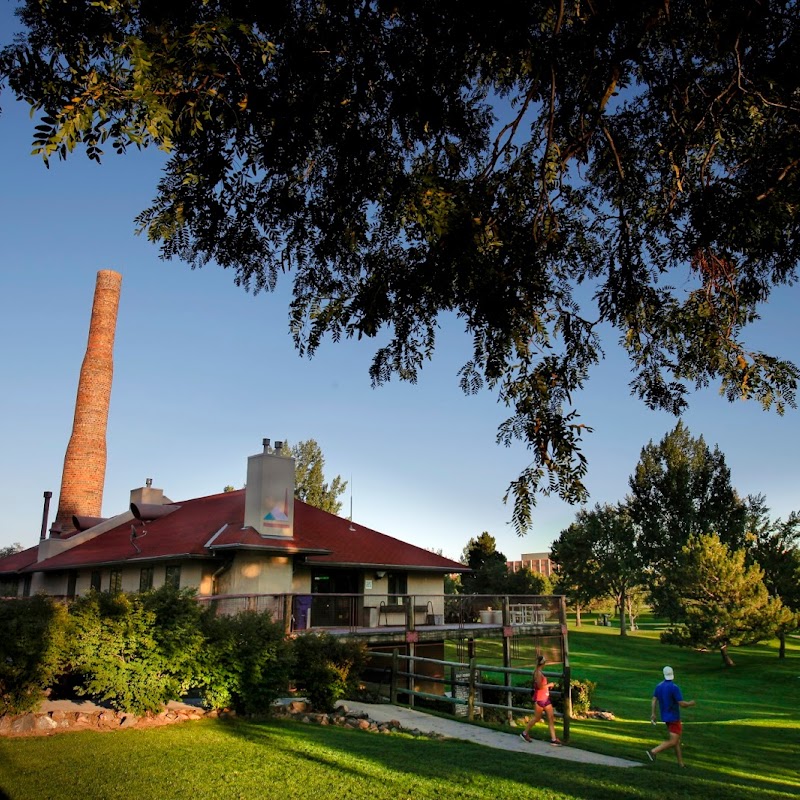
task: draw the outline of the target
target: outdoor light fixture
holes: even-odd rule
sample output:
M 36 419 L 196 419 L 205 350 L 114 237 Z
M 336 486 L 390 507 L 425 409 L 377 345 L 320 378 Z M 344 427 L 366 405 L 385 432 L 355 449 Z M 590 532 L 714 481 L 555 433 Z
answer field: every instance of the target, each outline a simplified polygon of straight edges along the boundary
M 375 575 L 377 579 L 382 579 L 386 576 L 386 572 L 384 571 L 376 571 Z

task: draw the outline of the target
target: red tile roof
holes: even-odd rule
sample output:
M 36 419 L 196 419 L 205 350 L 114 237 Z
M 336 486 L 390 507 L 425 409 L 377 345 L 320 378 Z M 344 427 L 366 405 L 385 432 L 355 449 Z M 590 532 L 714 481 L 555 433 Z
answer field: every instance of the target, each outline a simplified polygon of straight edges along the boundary
M 398 567 L 443 572 L 466 571 L 466 567 L 454 561 L 295 500 L 294 539 L 266 538 L 250 527 L 244 528 L 245 489 L 176 503 L 179 509 L 153 522 L 128 521 L 83 543 L 30 567 L 25 571 L 48 571 L 105 564 L 193 557 L 211 557 L 215 551 L 241 549 L 288 554 L 305 554 L 308 563 L 351 566 Z
M 0 559 L 0 574 L 7 573 L 16 573 L 31 565 L 36 563 L 38 552 L 38 545 L 30 548 L 23 550 Z

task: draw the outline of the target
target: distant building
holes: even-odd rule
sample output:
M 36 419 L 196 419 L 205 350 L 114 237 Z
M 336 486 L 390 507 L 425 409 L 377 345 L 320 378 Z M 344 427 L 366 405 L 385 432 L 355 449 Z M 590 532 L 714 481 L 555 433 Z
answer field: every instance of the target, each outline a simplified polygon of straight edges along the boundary
M 506 561 L 508 572 L 517 572 L 523 569 L 527 569 L 532 572 L 541 574 L 546 576 L 550 576 L 556 571 L 554 563 L 550 560 L 550 554 L 546 552 L 541 552 L 537 553 L 532 553 L 522 554 L 520 560 L 510 561 Z

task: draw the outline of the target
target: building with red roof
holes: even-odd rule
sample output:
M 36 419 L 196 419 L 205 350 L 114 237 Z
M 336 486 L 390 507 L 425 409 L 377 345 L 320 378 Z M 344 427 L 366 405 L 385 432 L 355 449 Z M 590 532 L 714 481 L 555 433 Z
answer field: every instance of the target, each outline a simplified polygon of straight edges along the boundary
M 150 484 L 132 491 L 129 509 L 110 519 L 73 517 L 74 531 L 61 535 L 56 527 L 38 545 L 0 560 L 0 579 L 7 595 L 41 593 L 70 598 L 95 590 L 142 592 L 166 584 L 195 589 L 200 599 L 226 603 L 233 608 L 267 605 L 274 613 L 278 597 L 293 597 L 292 622 L 297 627 L 337 626 L 390 623 L 404 597 L 412 596 L 425 615 L 442 615 L 444 575 L 467 571 L 466 566 L 409 543 L 316 508 L 294 498 L 294 460 L 271 448 L 265 439 L 264 452 L 248 458 L 248 477 L 245 489 L 174 502 Z M 310 620 L 310 596 L 335 595 L 337 602 L 314 604 L 315 620 Z

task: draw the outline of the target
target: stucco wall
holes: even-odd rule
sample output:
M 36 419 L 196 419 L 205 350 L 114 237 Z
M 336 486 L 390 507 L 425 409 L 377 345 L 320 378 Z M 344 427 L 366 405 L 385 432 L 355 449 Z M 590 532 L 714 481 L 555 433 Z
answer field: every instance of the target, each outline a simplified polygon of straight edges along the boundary
M 250 553 L 237 553 L 231 568 L 219 581 L 218 592 L 228 594 L 287 594 L 292 592 L 292 568 L 291 559 L 283 556 L 268 556 Z

